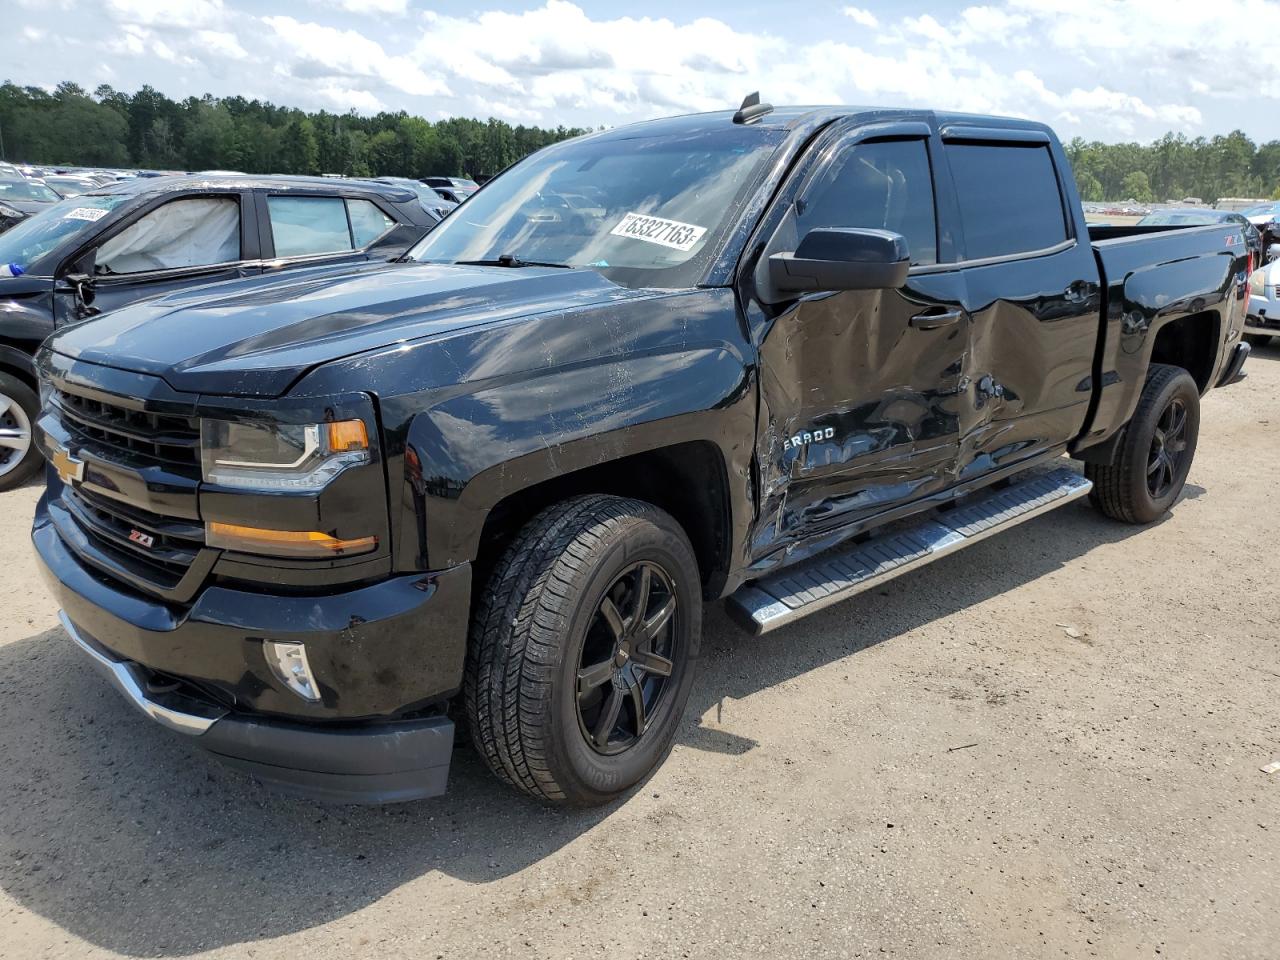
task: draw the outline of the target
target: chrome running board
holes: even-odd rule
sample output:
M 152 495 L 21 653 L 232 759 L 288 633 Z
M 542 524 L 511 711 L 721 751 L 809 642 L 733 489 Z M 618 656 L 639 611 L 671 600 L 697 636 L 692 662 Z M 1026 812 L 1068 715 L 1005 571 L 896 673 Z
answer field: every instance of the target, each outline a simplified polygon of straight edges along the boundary
M 807 615 L 847 599 L 1018 524 L 1088 495 L 1093 483 L 1071 470 L 1060 468 L 991 493 L 981 494 L 957 507 L 909 527 L 900 526 L 850 548 L 828 552 L 745 585 L 728 598 L 727 611 L 738 624 L 757 635 L 785 626 Z

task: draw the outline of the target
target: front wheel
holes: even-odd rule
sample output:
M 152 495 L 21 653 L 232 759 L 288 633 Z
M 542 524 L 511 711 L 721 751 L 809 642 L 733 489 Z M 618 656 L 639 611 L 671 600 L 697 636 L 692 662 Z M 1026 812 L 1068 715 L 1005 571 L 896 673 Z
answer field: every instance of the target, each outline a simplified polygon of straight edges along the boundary
M 1115 462 L 1103 465 L 1086 464 L 1085 475 L 1095 484 L 1090 499 L 1104 514 L 1114 519 L 1133 524 L 1151 523 L 1166 513 L 1181 494 L 1196 450 L 1200 413 L 1198 388 L 1190 373 L 1179 367 L 1153 363 L 1134 415 L 1126 428 Z
M 464 684 L 464 697 L 472 739 L 493 773 L 537 799 L 585 807 L 610 801 L 643 779 L 662 761 L 674 738 L 692 685 L 701 632 L 701 592 L 698 565 L 686 535 L 673 518 L 649 503 L 593 494 L 572 499 L 547 509 L 527 524 L 491 573 L 473 619 Z
M 11 374 L 0 372 L 0 492 L 19 486 L 38 469 L 41 459 L 33 434 L 33 425 L 38 416 L 39 402 L 37 394 L 24 382 Z

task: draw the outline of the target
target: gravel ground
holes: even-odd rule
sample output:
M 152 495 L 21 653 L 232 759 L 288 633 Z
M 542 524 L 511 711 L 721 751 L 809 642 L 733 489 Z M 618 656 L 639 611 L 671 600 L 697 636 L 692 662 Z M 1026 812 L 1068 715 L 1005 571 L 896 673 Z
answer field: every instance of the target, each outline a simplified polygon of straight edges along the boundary
M 36 486 L 0 495 L 0 760 L 0 957 L 120 956 L 519 958 L 564 957 L 1104 957 L 1273 958 L 1280 954 L 1280 777 L 1259 770 L 1280 755 L 1280 660 L 1275 643 L 1278 519 L 1269 511 L 1280 466 L 1280 349 L 1252 359 L 1248 382 L 1210 396 L 1186 497 L 1166 521 L 1142 530 L 1110 523 L 1079 503 L 765 638 L 747 639 L 710 606 L 701 675 L 671 758 L 641 790 L 605 810 L 566 813 L 545 809 L 499 787 L 465 748 L 456 754 L 449 795 L 434 801 L 377 809 L 328 807 L 282 798 L 190 751 L 138 717 L 83 662 L 60 630 L 26 538 Z

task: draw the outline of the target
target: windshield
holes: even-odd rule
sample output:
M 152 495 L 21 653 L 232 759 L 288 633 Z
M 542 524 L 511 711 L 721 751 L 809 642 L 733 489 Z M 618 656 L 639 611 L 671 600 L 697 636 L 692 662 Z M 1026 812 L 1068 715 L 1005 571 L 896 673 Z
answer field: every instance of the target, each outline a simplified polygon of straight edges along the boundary
M 583 139 L 552 146 L 528 158 L 486 186 L 456 210 L 410 252 L 410 259 L 435 263 L 493 261 L 510 256 L 517 260 L 596 269 L 613 281 L 631 287 L 689 287 L 700 282 L 747 197 L 755 190 L 760 171 L 784 136 L 782 131 L 726 125 L 720 130 L 623 139 Z
M 43 184 L 24 180 L 0 180 L 0 202 L 6 200 L 55 201 L 59 198 L 57 194 Z
M 38 259 L 104 216 L 112 209 L 130 198 L 123 195 L 100 195 L 65 199 L 30 217 L 0 235 L 0 265 L 16 264 L 26 270 Z

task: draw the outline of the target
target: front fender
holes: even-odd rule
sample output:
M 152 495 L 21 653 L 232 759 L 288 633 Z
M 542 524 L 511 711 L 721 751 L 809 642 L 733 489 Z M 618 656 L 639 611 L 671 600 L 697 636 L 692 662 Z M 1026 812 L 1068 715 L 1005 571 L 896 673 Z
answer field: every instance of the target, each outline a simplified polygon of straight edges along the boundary
M 25 345 L 38 345 L 54 331 L 52 296 L 53 292 L 52 281 L 41 278 L 19 277 L 0 282 L 0 365 L 16 369 L 34 378 L 36 374 L 33 358 Z
M 708 441 L 718 446 L 729 475 L 733 529 L 749 510 L 749 463 L 755 413 L 751 373 L 741 354 L 725 345 L 710 344 L 673 352 L 638 356 L 545 372 L 525 380 L 494 385 L 449 398 L 414 416 L 407 435 L 402 498 L 405 514 L 400 525 L 399 562 L 405 567 L 445 567 L 475 559 L 486 517 L 501 500 L 537 484 L 626 457 L 689 442 Z

